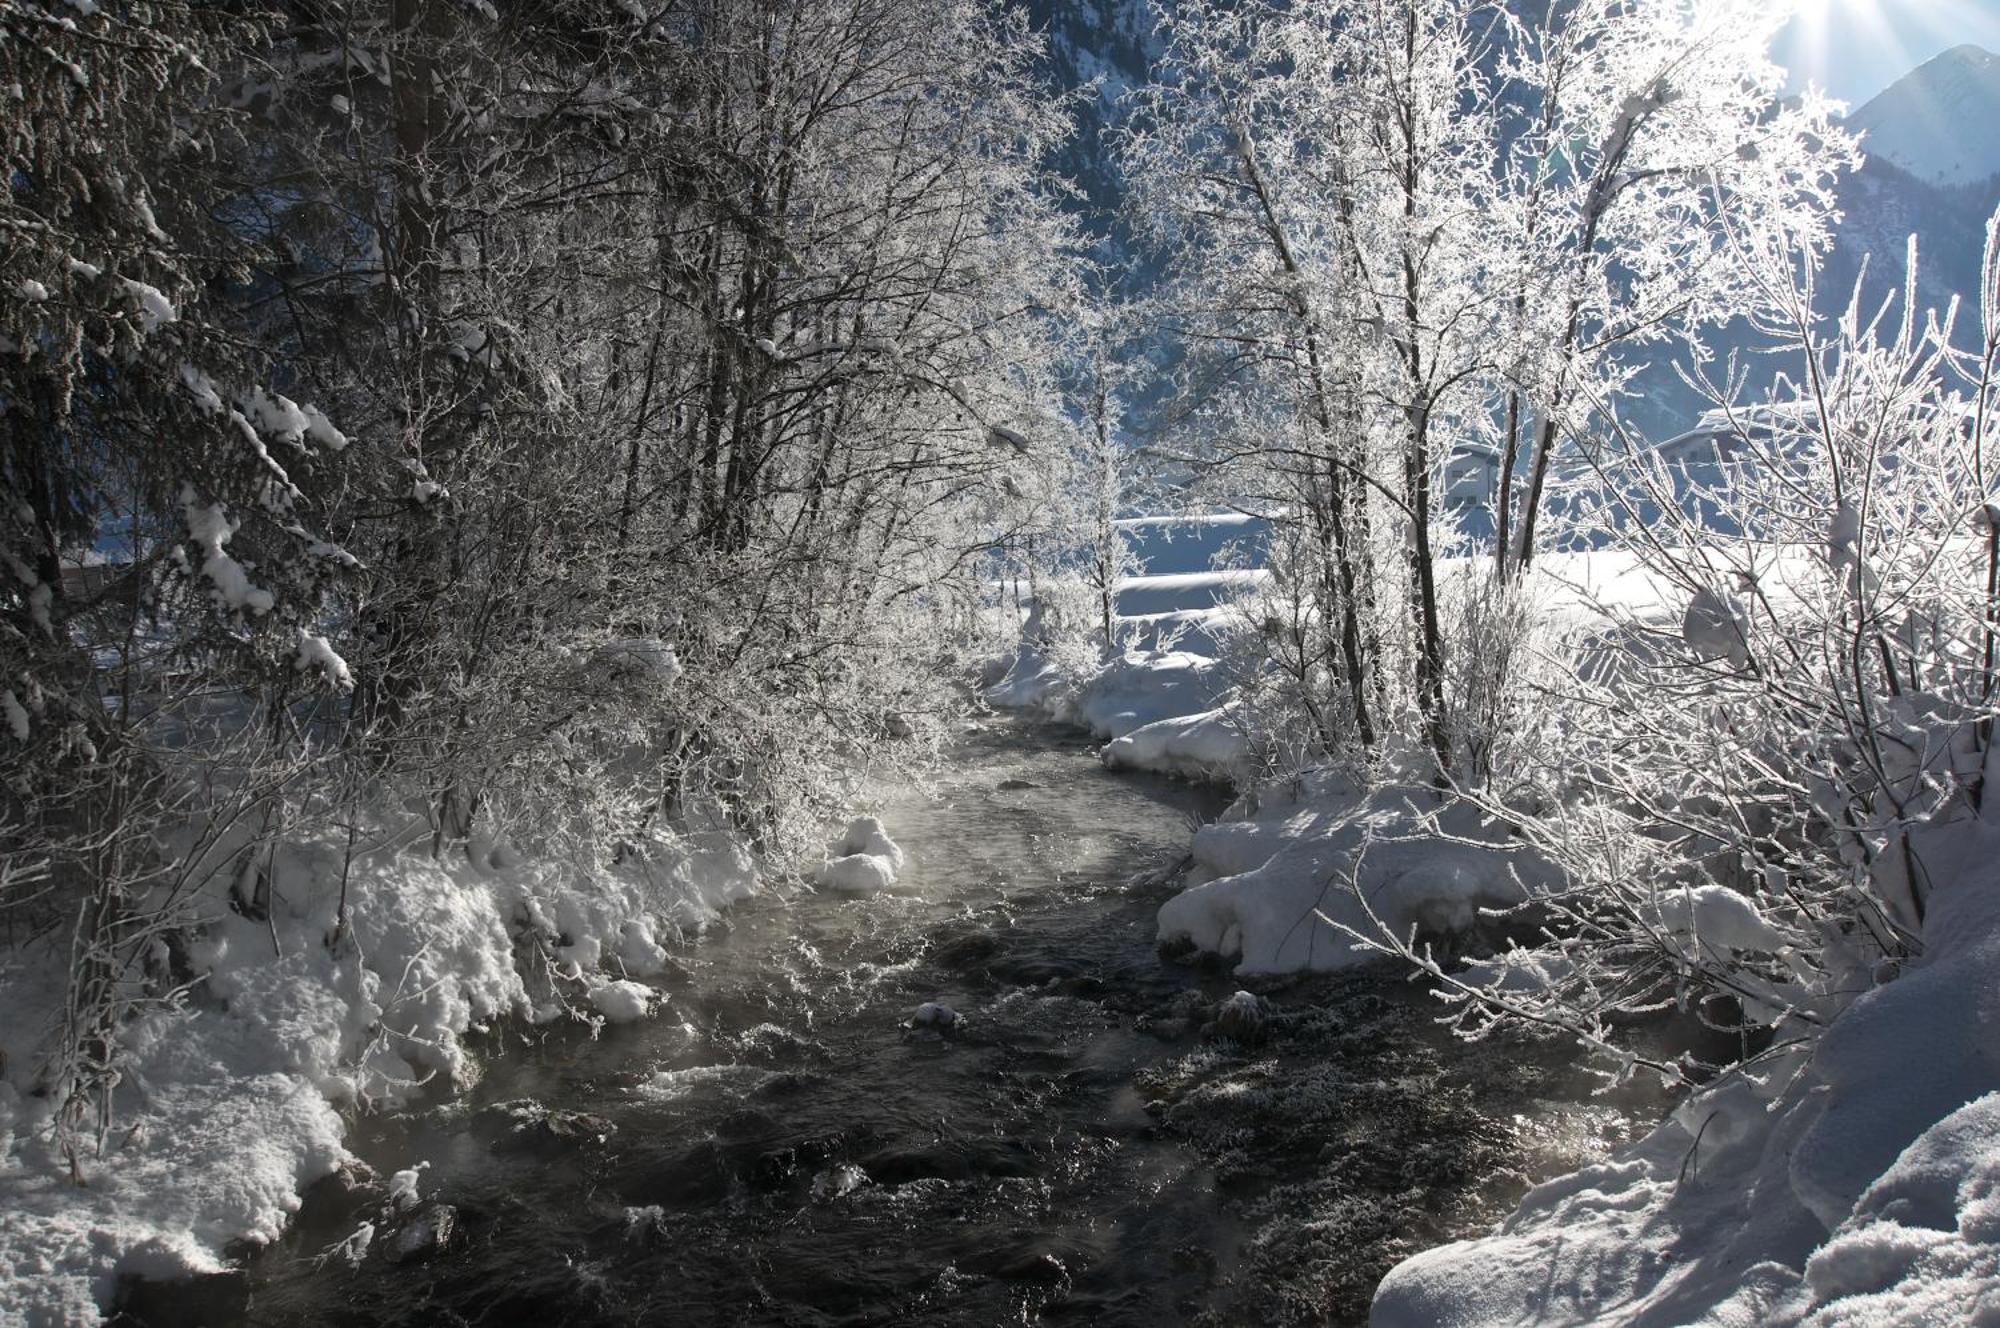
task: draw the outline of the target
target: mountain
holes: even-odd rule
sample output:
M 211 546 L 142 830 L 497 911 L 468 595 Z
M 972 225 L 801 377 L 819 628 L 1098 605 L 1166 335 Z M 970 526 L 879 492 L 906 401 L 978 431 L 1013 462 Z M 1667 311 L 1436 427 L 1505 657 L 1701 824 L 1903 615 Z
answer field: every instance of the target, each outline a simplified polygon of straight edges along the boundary
M 1906 75 L 1847 118 L 1848 127 L 1864 133 L 1863 149 L 1872 157 L 1885 159 L 1920 181 L 1945 186 L 1969 184 L 2000 174 L 2000 135 L 1993 132 L 2000 121 L 2000 57 L 1973 45 L 1962 45 L 1942 53 Z
M 1821 276 L 1821 309 L 1843 306 L 1866 257 L 1868 287 L 1876 296 L 1904 285 L 1908 237 L 1916 236 L 1918 256 L 1918 304 L 1941 312 L 1955 294 L 1963 300 L 1957 339 L 1964 345 L 1977 338 L 1977 301 L 1986 221 L 2000 201 L 2000 174 L 1991 174 L 1963 184 L 1940 184 L 1916 175 L 1877 155 L 1841 182 L 1839 192 L 1841 219 L 1834 249 Z
M 1076 131 L 1052 165 L 1078 190 L 1069 203 L 1118 287 L 1130 292 L 1147 288 L 1159 275 L 1132 245 L 1130 218 L 1123 213 L 1123 187 L 1116 164 L 1115 137 L 1130 112 L 1129 92 L 1149 82 L 1156 43 L 1153 15 L 1144 0 L 1027 0 L 1025 6 L 1032 27 L 1045 39 L 1040 72 L 1047 85 L 1077 98 L 1073 108 Z
M 1954 294 L 1967 297 L 1956 332 L 1961 346 L 1977 340 L 1976 303 L 1985 222 L 2000 198 L 2000 56 L 1968 44 L 1945 52 L 1910 72 L 1846 119 L 1849 127 L 1864 132 L 1865 164 L 1840 182 L 1838 238 L 1821 274 L 1818 302 L 1823 313 L 1838 313 L 1866 264 L 1868 303 L 1903 289 L 1908 236 L 1918 235 L 1920 307 L 1942 310 Z M 1162 277 L 1161 259 L 1137 239 L 1116 166 L 1114 140 L 1132 112 L 1128 94 L 1147 83 L 1161 43 L 1148 0 L 1019 0 L 1044 42 L 1038 72 L 1050 87 L 1079 96 L 1074 111 L 1077 131 L 1053 163 L 1075 188 L 1068 200 L 1105 272 L 1108 291 L 1129 296 L 1149 292 Z M 1625 411 L 1629 423 L 1653 437 L 1667 437 L 1689 427 L 1704 406 L 1663 363 L 1646 373 Z M 1762 340 L 1739 324 L 1713 338 L 1719 352 L 1752 351 Z M 1163 366 L 1172 360 L 1172 348 L 1155 336 L 1142 352 Z M 1753 355 L 1749 369 L 1765 383 L 1779 364 Z M 1516 0 L 1521 14 L 1533 22 L 1546 0 Z

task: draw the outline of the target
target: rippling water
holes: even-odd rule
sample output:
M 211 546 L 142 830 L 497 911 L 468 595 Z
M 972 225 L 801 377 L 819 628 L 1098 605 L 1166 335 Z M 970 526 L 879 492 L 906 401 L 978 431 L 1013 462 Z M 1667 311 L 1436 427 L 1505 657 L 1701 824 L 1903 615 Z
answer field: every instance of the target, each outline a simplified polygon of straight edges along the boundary
M 814 895 L 740 906 L 724 932 L 682 949 L 665 1016 L 590 1040 L 568 1030 L 494 1046 L 478 1088 L 455 1102 L 359 1123 L 351 1146 L 383 1173 L 424 1160 L 423 1190 L 454 1209 L 455 1240 L 433 1256 L 393 1264 L 379 1199 L 314 1205 L 283 1244 L 256 1258 L 212 1323 L 684 1325 L 1335 1323 L 1360 1320 L 1374 1282 L 1397 1257 L 1487 1222 L 1525 1182 L 1623 1135 L 1624 1116 L 1582 1100 L 1555 1051 L 1455 1048 L 1436 1031 L 1427 998 L 1390 974 L 1287 982 L 1265 988 L 1271 1018 L 1248 1046 L 1215 1036 L 1212 1013 L 1237 982 L 1159 959 L 1151 923 L 1194 821 L 1219 810 L 1215 794 L 1142 775 L 1105 773 L 1077 736 L 1006 719 L 964 739 L 933 800 L 907 792 L 883 816 L 912 859 L 896 895 L 861 902 Z M 376 1252 L 355 1266 L 323 1254 L 365 1219 L 381 1223 Z M 905 1026 L 921 1002 L 942 1001 L 964 1017 L 950 1036 Z M 168 1296 L 134 1320 L 165 1325 L 197 1302 Z

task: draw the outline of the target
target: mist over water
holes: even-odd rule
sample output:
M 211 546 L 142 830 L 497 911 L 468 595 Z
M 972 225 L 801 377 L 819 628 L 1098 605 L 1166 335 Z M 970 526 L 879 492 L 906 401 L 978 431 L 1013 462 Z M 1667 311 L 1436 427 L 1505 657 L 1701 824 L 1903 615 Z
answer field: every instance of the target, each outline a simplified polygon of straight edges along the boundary
M 352 1146 L 384 1175 L 423 1162 L 421 1192 L 455 1209 L 457 1238 L 431 1257 L 391 1263 L 380 1248 L 356 1266 L 316 1256 L 380 1209 L 310 1208 L 285 1243 L 255 1261 L 245 1323 L 799 1324 L 1076 1322 L 1120 1324 L 1359 1321 L 1375 1279 L 1403 1253 L 1486 1222 L 1523 1181 L 1624 1135 L 1626 1118 L 1608 1105 L 1583 1105 L 1555 1055 L 1465 1056 L 1435 1030 L 1427 997 L 1389 976 L 1291 980 L 1265 991 L 1266 1024 L 1242 1042 L 1219 1037 L 1211 1021 L 1236 980 L 1160 960 L 1152 923 L 1193 821 L 1220 811 L 1216 792 L 1147 776 L 1106 773 L 1078 736 L 1009 719 L 965 736 L 933 798 L 906 790 L 887 798 L 883 818 L 911 858 L 895 894 L 857 903 L 825 895 L 759 899 L 733 912 L 725 931 L 679 950 L 664 1014 L 590 1038 L 560 1030 L 495 1046 L 476 1090 L 428 1109 L 361 1121 Z M 921 1002 L 942 1002 L 961 1017 L 950 1033 L 907 1026 Z

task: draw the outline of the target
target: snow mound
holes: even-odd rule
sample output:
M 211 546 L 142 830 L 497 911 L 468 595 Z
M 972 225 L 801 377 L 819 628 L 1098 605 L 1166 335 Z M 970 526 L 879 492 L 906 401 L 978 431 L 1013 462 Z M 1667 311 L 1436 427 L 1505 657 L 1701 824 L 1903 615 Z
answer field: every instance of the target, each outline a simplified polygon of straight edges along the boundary
M 1100 758 L 1107 769 L 1139 769 L 1197 779 L 1225 779 L 1250 756 L 1250 744 L 1240 716 L 1226 706 L 1188 716 L 1157 720 L 1133 730 L 1105 745 Z
M 905 861 L 903 850 L 889 836 L 878 818 L 862 817 L 851 821 L 841 838 L 831 847 L 828 858 L 817 874 L 818 883 L 824 888 L 843 895 L 866 897 L 884 892 L 893 885 Z
M 1007 667 L 1000 680 L 983 689 L 984 700 L 997 707 L 1028 710 L 1054 720 L 1083 726 L 1099 738 L 1114 739 L 1161 720 L 1197 715 L 1214 709 L 1219 703 L 1222 684 L 1213 659 L 1191 651 L 1129 651 L 1110 660 L 1081 682 L 1065 677 L 1060 669 L 1031 647 L 1024 647 Z
M 1546 876 L 1545 866 L 1509 841 L 1506 831 L 1466 806 L 1435 808 L 1429 790 L 1388 788 L 1365 798 L 1323 786 L 1322 794 L 1302 807 L 1284 802 L 1260 821 L 1218 823 L 1198 831 L 1192 851 L 1198 868 L 1215 878 L 1191 886 L 1163 905 L 1158 916 L 1158 939 L 1237 960 L 1238 975 L 1335 970 L 1367 962 L 1373 957 L 1340 927 L 1373 936 L 1384 928 L 1401 938 L 1415 928 L 1429 935 L 1463 933 L 1478 924 L 1481 910 L 1513 907 L 1525 901 L 1527 887 Z
M 635 1022 L 649 1016 L 660 993 L 642 983 L 629 980 L 610 980 L 598 984 L 590 989 L 589 998 L 593 1007 L 611 1023 Z
M 948 1030 L 956 1028 L 961 1020 L 961 1016 L 949 1006 L 934 1002 L 926 1002 L 917 1007 L 909 1022 L 912 1027 Z
M 39 1121 L 39 1107 L 0 1087 L 0 1140 L 13 1142 L 0 1186 L 0 1287 L 21 1324 L 44 1325 L 97 1323 L 119 1277 L 175 1278 L 224 1270 L 223 1250 L 236 1241 L 273 1242 L 299 1203 L 297 1192 L 345 1161 L 341 1117 L 307 1077 L 281 1068 L 284 1056 L 239 1023 L 175 1012 L 127 1032 L 136 1054 L 128 1069 L 135 1091 L 103 1159 L 84 1160 L 85 1187 L 72 1186 Z
M 1098 737 L 1116 739 L 1159 721 L 1198 715 L 1215 709 L 1222 685 L 1213 660 L 1188 651 L 1134 652 L 1111 662 L 1081 690 L 1074 717 Z
M 399 1105 L 427 1083 L 468 1084 L 477 1070 L 461 1039 L 501 1018 L 554 1018 L 559 1006 L 536 1004 L 520 960 L 548 952 L 596 1010 L 611 1020 L 640 1017 L 656 997 L 640 983 L 593 976 L 600 961 L 640 974 L 665 966 L 656 927 L 696 927 L 756 887 L 756 862 L 744 845 L 725 834 L 642 840 L 594 875 L 557 862 L 512 863 L 496 848 L 439 859 L 404 846 L 430 842 L 422 822 L 383 818 L 368 823 L 361 838 L 380 847 L 350 858 L 340 831 L 264 846 L 254 855 L 267 884 L 259 909 L 231 906 L 248 829 L 212 841 L 193 828 L 166 849 L 191 856 L 197 916 L 184 956 L 204 988 L 201 1001 L 154 1009 L 119 1029 L 125 1055 L 104 1150 L 84 1149 L 77 1186 L 50 1133 L 49 1100 L 33 1094 L 43 1039 L 56 1025 L 67 947 L 49 942 L 0 954 L 0 1323 L 96 1324 L 124 1275 L 163 1280 L 224 1270 L 232 1246 L 273 1242 L 299 1205 L 299 1190 L 345 1163 L 343 1109 Z
M 1236 570 L 1209 570 L 1121 578 L 1113 586 L 1118 614 L 1130 616 L 1215 607 L 1235 596 L 1263 585 L 1270 577 L 1266 569 L 1240 569 Z
M 1009 662 L 1005 662 L 999 679 L 983 689 L 982 696 L 988 704 L 999 708 L 1031 710 L 1060 718 L 1067 682 L 1057 666 L 1032 649 L 1024 648 Z

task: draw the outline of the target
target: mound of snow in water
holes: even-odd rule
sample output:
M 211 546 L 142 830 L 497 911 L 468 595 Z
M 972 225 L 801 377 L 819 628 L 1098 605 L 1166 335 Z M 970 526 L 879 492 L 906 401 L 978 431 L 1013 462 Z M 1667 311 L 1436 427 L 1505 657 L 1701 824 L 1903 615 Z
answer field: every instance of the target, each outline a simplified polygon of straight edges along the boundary
M 916 1008 L 909 1022 L 913 1027 L 949 1030 L 956 1028 L 961 1019 L 960 1015 L 949 1006 L 934 1002 L 925 1002 Z
M 1024 647 L 1003 669 L 998 680 L 985 687 L 982 694 L 987 703 L 1000 708 L 1032 710 L 1056 718 L 1067 718 L 1063 699 L 1070 688 L 1060 669 L 1033 649 Z
M 627 980 L 611 980 L 593 986 L 588 993 L 593 1007 L 611 1023 L 636 1022 L 649 1015 L 659 994 L 656 990 L 638 982 Z
M 1899 977 L 1860 996 L 1836 1016 L 1814 1046 L 1694 1098 L 1646 1138 L 1604 1162 L 1536 1187 L 1492 1236 L 1430 1250 L 1394 1268 L 1378 1289 L 1371 1320 L 1379 1328 L 1469 1328 L 1518 1323 L 1838 1325 L 1924 1325 L 1993 1321 L 2000 1309 L 2000 1050 L 1990 1031 L 2000 1022 L 2000 827 L 1957 825 L 1917 834 L 1935 888 L 1924 928 L 1925 953 Z M 1741 947 L 1763 948 L 1761 918 L 1716 919 Z
M 1199 830 L 1192 848 L 1197 867 L 1212 878 L 1187 888 L 1161 907 L 1158 917 L 1158 939 L 1237 960 L 1237 974 L 1332 970 L 1367 962 L 1371 957 L 1342 927 L 1367 935 L 1407 936 L 1413 927 L 1431 936 L 1466 932 L 1479 922 L 1480 910 L 1515 906 L 1525 899 L 1525 887 L 1546 877 L 1547 867 L 1474 809 L 1459 804 L 1440 808 L 1431 790 L 1388 788 L 1367 797 L 1353 793 L 1329 776 L 1302 784 L 1301 797 L 1281 799 L 1252 819 L 1216 823 Z
M 824 888 L 840 894 L 861 897 L 882 893 L 893 885 L 904 863 L 904 852 L 889 836 L 878 818 L 862 817 L 851 821 L 841 839 L 830 848 L 829 857 L 817 874 L 818 883 Z
M 1105 745 L 1101 753 L 1102 764 L 1111 769 L 1132 768 L 1196 779 L 1226 778 L 1249 758 L 1250 744 L 1239 715 L 1226 706 L 1188 716 L 1163 719 L 1139 727 Z

